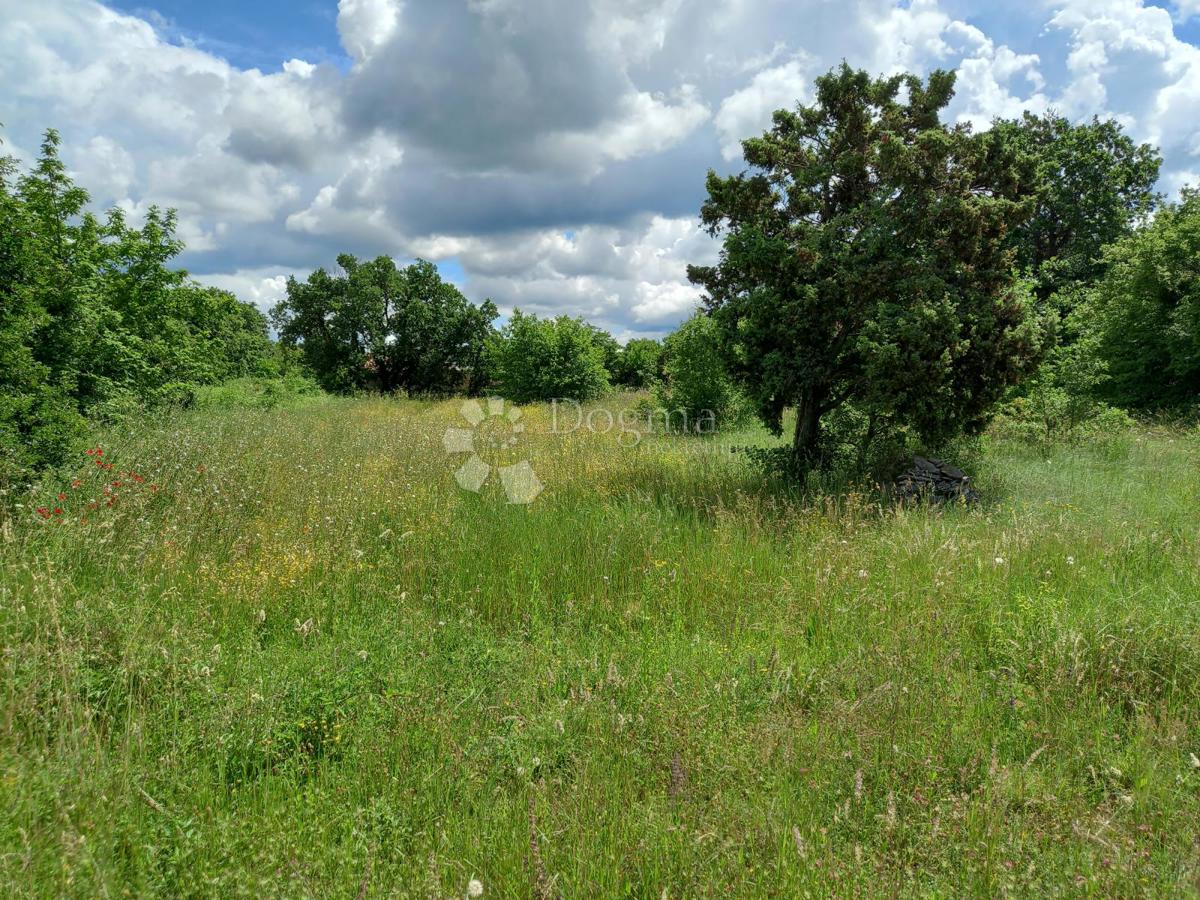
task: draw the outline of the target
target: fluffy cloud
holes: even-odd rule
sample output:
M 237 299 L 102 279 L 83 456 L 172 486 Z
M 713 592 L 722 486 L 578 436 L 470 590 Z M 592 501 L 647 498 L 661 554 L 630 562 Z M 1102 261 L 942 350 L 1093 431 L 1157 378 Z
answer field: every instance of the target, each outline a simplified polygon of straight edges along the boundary
M 1200 17 L 1200 0 L 1176 0 L 1175 4 L 1176 10 L 1176 19 L 1180 22 L 1186 22 L 1195 17 Z
M 698 226 L 694 218 L 668 218 L 650 215 L 624 227 L 588 226 L 575 231 L 537 231 L 491 238 L 436 236 L 415 242 L 413 251 L 434 258 L 455 257 L 468 273 L 466 288 L 474 295 L 492 297 L 506 314 L 515 308 L 534 313 L 581 315 L 612 330 L 621 337 L 658 332 L 690 314 L 700 302 L 700 293 L 686 282 L 686 265 L 715 262 L 717 246 Z
M 421 146 L 463 169 L 475 171 L 552 169 L 590 175 L 605 163 L 660 151 L 683 138 L 709 116 L 692 85 L 682 81 L 657 91 L 640 90 L 629 75 L 630 64 L 662 44 L 672 3 L 607 0 L 585 8 L 552 0 L 468 0 L 464 3 L 426 2 L 387 7 L 387 15 L 364 13 L 362 0 L 354 0 L 352 7 L 357 64 L 348 81 L 346 103 L 349 121 L 363 132 L 384 128 L 406 143 Z M 362 50 L 359 25 L 370 19 L 370 50 Z
M 231 292 L 241 300 L 252 303 L 262 311 L 266 313 L 286 296 L 287 281 L 289 276 L 306 277 L 307 273 L 293 271 L 282 273 L 273 268 L 246 269 L 226 274 L 210 274 L 197 276 L 197 280 L 204 284 Z
M 1167 183 L 1174 188 L 1200 165 L 1200 48 L 1177 38 L 1169 11 L 1156 7 L 1147 7 L 1137 0 L 1059 0 L 1050 27 L 1067 35 L 1069 48 L 1068 67 L 1073 80 L 1063 96 L 1065 110 L 1073 116 L 1112 116 L 1123 122 L 1136 138 L 1160 145 L 1167 163 Z
M 686 264 L 711 260 L 716 246 L 696 225 L 705 169 L 740 166 L 740 140 L 768 128 L 773 110 L 811 99 L 813 79 L 842 60 L 881 73 L 957 68 L 960 84 L 948 117 L 986 127 L 993 117 L 1057 108 L 1072 116 L 1116 115 L 1136 138 L 1160 143 L 1167 161 L 1163 189 L 1175 191 L 1200 173 L 1200 49 L 1180 37 L 1178 24 L 1200 13 L 1196 0 L 1178 0 L 1171 11 L 1136 0 L 1046 0 L 1037 4 L 998 4 L 979 0 L 691 0 L 339 0 L 335 33 L 348 59 L 345 68 L 286 58 L 272 71 L 239 68 L 137 16 L 122 15 L 93 0 L 33 4 L 0 0 L 0 121 L 5 121 L 5 150 L 30 157 L 45 126 L 62 128 L 66 163 L 102 204 L 118 204 L 136 219 L 153 203 L 177 207 L 189 250 L 183 262 L 202 277 L 268 307 L 281 294 L 283 275 L 331 264 L 339 251 L 456 261 L 471 297 L 493 296 L 503 307 L 587 315 L 625 335 L 666 330 L 693 309 L 700 296 L 686 280 Z
M 402 5 L 398 0 L 338 0 L 337 26 L 343 46 L 358 63 L 362 63 L 380 47 L 388 42 L 399 27 Z
M 741 154 L 741 141 L 770 127 L 773 112 L 778 109 L 794 107 L 797 103 L 809 100 L 809 75 L 802 60 L 793 60 L 785 64 L 758 72 L 749 84 L 725 98 L 722 102 L 714 123 L 722 139 L 722 153 L 726 160 L 736 159 Z

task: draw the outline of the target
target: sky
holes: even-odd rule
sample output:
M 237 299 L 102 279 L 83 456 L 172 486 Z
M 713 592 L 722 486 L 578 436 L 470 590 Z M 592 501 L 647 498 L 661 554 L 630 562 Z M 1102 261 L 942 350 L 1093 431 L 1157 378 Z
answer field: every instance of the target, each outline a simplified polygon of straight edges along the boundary
M 583 316 L 622 338 L 662 335 L 692 313 L 701 296 L 686 279 L 686 265 L 714 261 L 718 246 L 697 225 L 706 170 L 741 171 L 740 140 L 768 128 L 772 110 L 810 100 L 814 78 L 843 61 L 876 74 L 958 69 L 958 93 L 945 118 L 984 129 L 995 118 L 1053 109 L 1072 118 L 1116 117 L 1136 139 L 1159 145 L 1165 160 L 1162 189 L 1170 195 L 1200 180 L 1200 0 L 466 0 L 110 0 L 0 0 L 0 132 L 4 152 L 30 160 L 46 127 L 62 132 L 64 160 L 99 208 L 121 206 L 135 222 L 153 204 L 177 209 L 186 250 L 179 262 L 196 277 L 267 309 L 282 297 L 287 277 L 334 266 L 338 253 L 430 259 L 475 302 L 491 297 L 502 310 Z

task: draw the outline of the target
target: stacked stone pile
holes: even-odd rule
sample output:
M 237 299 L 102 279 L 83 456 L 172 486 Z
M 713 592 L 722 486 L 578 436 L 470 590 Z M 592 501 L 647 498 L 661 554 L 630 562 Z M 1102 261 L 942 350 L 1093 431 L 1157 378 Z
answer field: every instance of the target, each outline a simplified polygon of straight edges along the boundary
M 952 502 L 976 503 L 980 500 L 979 494 L 971 487 L 971 478 L 959 469 L 940 460 L 916 456 L 913 465 L 898 478 L 895 485 L 895 494 L 904 500 L 927 501 L 937 504 Z

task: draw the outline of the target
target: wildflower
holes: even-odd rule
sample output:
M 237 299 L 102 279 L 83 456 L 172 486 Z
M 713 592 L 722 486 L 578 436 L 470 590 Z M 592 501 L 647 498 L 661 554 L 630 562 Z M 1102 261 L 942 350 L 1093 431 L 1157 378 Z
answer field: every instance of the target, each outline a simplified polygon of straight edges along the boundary
M 1005 561 L 1004 557 L 997 556 L 994 560 L 995 565 L 999 566 L 1004 565 Z
M 67 495 L 64 493 L 59 493 L 56 498 L 60 501 L 64 501 L 67 499 Z
M 1074 566 L 1075 560 L 1073 556 L 1067 556 L 1066 561 L 1068 566 Z
M 51 514 L 49 509 L 45 507 L 38 507 L 36 511 L 38 515 L 45 519 L 50 518 Z
M 60 516 L 64 513 L 61 507 L 56 507 L 53 512 L 55 516 Z
M 74 489 L 78 489 L 82 486 L 82 482 L 80 479 L 76 479 L 72 481 L 71 486 Z
M 481 881 L 473 877 L 469 882 L 467 888 L 467 897 L 478 897 L 482 896 L 484 890 Z

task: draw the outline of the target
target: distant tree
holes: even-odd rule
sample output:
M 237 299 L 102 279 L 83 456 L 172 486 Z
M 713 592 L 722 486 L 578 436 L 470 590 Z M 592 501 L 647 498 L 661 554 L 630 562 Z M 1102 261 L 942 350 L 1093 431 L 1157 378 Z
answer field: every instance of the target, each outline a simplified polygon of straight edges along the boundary
M 1042 304 L 1061 292 L 1060 305 L 1068 308 L 1072 294 L 1063 292 L 1074 285 L 1089 285 L 1104 273 L 1103 247 L 1123 237 L 1150 216 L 1162 197 L 1156 191 L 1162 161 L 1154 146 L 1135 143 L 1115 120 L 1093 119 L 1080 125 L 1054 113 L 1038 116 L 1026 112 L 1022 119 L 997 121 L 993 130 L 1034 162 L 1033 177 L 1027 187 L 1036 198 L 1032 214 L 1011 233 L 1019 266 L 1035 277 L 1034 292 Z
M 616 363 L 616 382 L 622 386 L 637 389 L 646 388 L 662 376 L 663 347 L 661 343 L 652 339 L 630 339 L 622 349 Z
M 595 398 L 610 390 L 610 380 L 605 364 L 605 345 L 597 336 L 596 329 L 581 320 L 563 316 L 553 319 L 543 319 L 516 310 L 506 325 L 488 343 L 488 365 L 497 390 L 507 399 L 520 403 L 565 399 L 583 401 Z
M 1006 235 L 1028 217 L 1028 205 L 1016 200 L 1027 172 L 1002 135 L 943 125 L 938 116 L 953 96 L 955 75 L 938 70 L 925 83 L 911 74 L 876 80 L 845 65 L 818 79 L 814 105 L 775 113 L 773 130 L 742 145 L 752 173 L 723 178 L 710 171 L 702 219 L 712 234 L 725 236 L 718 266 L 689 268 L 690 279 L 707 289 L 707 306 L 720 327 L 731 368 L 765 423 L 778 433 L 786 407 L 797 408 L 791 459 L 800 470 L 820 461 L 822 418 L 849 401 L 866 414 L 905 422 L 931 442 L 983 427 L 996 400 L 1034 367 L 1039 355 L 1039 332 L 1013 274 L 1013 251 L 1006 245 Z
M 656 401 L 667 414 L 667 424 L 674 429 L 703 433 L 710 433 L 736 425 L 743 417 L 746 406 L 726 368 L 720 344 L 722 337 L 719 326 L 710 316 L 699 311 L 665 339 L 663 350 L 663 379 L 656 388 Z
M 1150 410 L 1200 406 L 1200 189 L 1184 190 L 1181 201 L 1161 208 L 1152 223 L 1111 246 L 1105 254 L 1106 275 L 1090 293 L 1086 304 L 1079 312 L 1098 336 L 1097 353 L 1108 374 L 1100 393 L 1120 405 Z
M 471 304 L 455 286 L 441 279 L 434 264 L 421 260 L 401 270 L 386 256 L 364 263 L 347 254 L 339 256 L 340 275 L 317 269 L 305 282 L 289 279 L 286 298 L 272 310 L 271 318 L 283 342 L 300 347 L 307 363 L 327 390 L 350 391 L 373 385 L 386 392 L 401 389 L 416 393 L 440 393 L 481 386 L 485 343 L 498 310 L 488 299 L 478 306 Z

